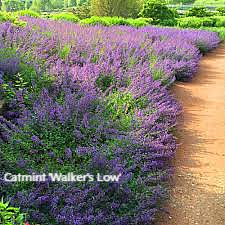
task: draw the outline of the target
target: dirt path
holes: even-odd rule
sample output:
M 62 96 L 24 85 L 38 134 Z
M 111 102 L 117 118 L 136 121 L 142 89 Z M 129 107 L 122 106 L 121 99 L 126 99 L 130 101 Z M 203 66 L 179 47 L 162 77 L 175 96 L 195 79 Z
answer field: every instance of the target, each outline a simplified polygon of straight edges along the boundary
M 172 183 L 171 198 L 167 206 L 168 214 L 157 224 L 162 225 L 225 225 L 225 43 L 216 50 L 204 57 L 201 62 L 199 71 L 192 82 L 183 84 L 179 82 L 174 88 L 174 94 L 184 107 L 184 112 L 182 117 L 178 126 L 178 140 L 181 144 L 176 156 L 175 162 L 176 172 Z

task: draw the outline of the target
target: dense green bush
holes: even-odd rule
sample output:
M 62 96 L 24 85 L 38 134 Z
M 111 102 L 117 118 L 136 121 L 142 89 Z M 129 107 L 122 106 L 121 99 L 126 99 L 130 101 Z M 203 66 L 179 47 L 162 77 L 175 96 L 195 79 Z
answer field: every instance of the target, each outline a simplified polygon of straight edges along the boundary
M 18 17 L 19 16 L 14 13 L 8 12 L 4 12 L 0 11 L 0 23 L 3 22 L 9 21 L 10 22 L 14 24 L 15 25 L 23 27 L 26 26 L 26 22 L 22 21 L 21 22 L 18 18 Z
M 59 14 L 53 14 L 49 15 L 49 19 L 50 18 L 54 20 L 59 20 L 68 21 L 76 23 L 79 22 L 79 18 L 73 14 L 71 13 L 61 13 Z
M 16 16 L 13 14 L 9 12 L 4 12 L 0 11 L 0 22 L 4 22 L 9 21 L 13 23 L 17 20 L 17 16 Z
M 215 27 L 225 27 L 225 16 L 218 16 L 214 17 L 215 21 Z
M 40 14 L 31 10 L 20 10 L 22 11 L 18 11 L 16 14 L 20 16 L 25 16 L 36 17 L 34 18 L 40 17 Z
M 10 12 L 14 11 L 23 10 L 25 8 L 25 4 L 22 1 L 18 0 L 4 0 L 3 2 L 2 0 L 2 5 L 1 9 L 4 11 Z
M 198 17 L 203 17 L 212 16 L 212 13 L 208 12 L 207 8 L 203 7 L 193 7 L 193 8 L 188 11 L 187 10 L 186 16 L 189 17 L 193 16 Z
M 91 17 L 91 12 L 90 14 L 91 9 L 89 4 L 85 4 L 78 6 L 75 8 L 70 9 L 71 12 L 80 19 L 85 19 Z
M 216 9 L 218 15 L 223 16 L 225 16 L 225 8 L 224 7 L 220 7 Z
M 11 207 L 9 206 L 9 202 L 4 203 L 2 198 L 2 200 L 0 202 L 0 224 L 9 225 L 20 225 L 25 224 L 25 215 L 20 213 L 20 209 L 19 208 Z
M 169 9 L 165 3 L 163 2 L 150 0 L 145 2 L 141 11 L 141 16 L 148 18 L 152 18 L 155 25 L 165 20 L 172 20 L 175 18 L 175 14 L 174 14 L 173 10 Z
M 137 27 L 146 26 L 152 23 L 152 19 L 148 18 L 143 18 L 133 19 L 131 18 L 127 19 L 120 17 L 101 17 L 93 16 L 93 17 L 85 19 L 80 21 L 80 24 L 87 25 L 95 25 L 100 24 L 105 26 L 120 25 L 127 25 Z
M 190 27 L 191 28 L 210 27 L 224 27 L 225 25 L 225 16 L 214 16 L 212 17 L 201 17 L 203 18 L 197 17 L 188 17 L 180 18 L 177 20 L 178 22 L 177 24 L 179 27 L 186 28 Z
M 111 17 L 117 16 L 127 18 L 131 17 L 133 18 L 137 18 L 142 6 L 142 2 L 139 0 L 96 0 L 92 0 L 90 1 L 91 5 L 91 15 L 96 16 L 113 16 Z

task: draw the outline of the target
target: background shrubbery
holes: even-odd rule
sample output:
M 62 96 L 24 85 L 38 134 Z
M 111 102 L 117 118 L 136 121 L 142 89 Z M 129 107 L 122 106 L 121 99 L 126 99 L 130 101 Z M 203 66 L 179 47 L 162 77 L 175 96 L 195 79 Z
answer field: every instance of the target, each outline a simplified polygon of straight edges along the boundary
M 119 25 L 127 25 L 137 27 L 146 26 L 152 23 L 152 19 L 146 18 L 131 19 L 133 18 L 126 19 L 121 17 L 99 17 L 93 16 L 95 17 L 88 18 L 80 21 L 80 24 L 91 25 L 96 25 L 98 24 L 106 26 Z

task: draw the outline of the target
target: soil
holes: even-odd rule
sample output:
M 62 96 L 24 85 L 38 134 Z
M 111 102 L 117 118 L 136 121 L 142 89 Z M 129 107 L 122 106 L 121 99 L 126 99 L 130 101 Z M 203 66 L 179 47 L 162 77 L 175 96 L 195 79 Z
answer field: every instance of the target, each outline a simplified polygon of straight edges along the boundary
M 166 212 L 156 225 L 225 225 L 225 44 L 222 44 L 219 48 L 204 56 L 200 63 L 200 68 L 194 79 L 189 83 L 177 83 L 172 90 L 177 99 L 181 102 L 184 111 L 179 121 L 177 133 L 177 137 L 180 144 L 174 161 L 175 173 L 173 180 L 171 181 L 170 198 L 166 206 Z

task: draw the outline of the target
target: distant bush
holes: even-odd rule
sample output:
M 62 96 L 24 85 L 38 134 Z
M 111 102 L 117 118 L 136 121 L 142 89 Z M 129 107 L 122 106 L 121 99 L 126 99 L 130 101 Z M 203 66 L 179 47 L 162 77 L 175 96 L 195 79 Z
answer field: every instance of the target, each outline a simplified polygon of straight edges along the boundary
M 6 0 L 2 1 L 1 11 L 2 10 L 8 12 L 16 11 L 21 10 L 25 9 L 23 8 L 25 7 L 23 2 L 19 0 Z
M 165 26 L 174 27 L 172 26 L 177 26 L 178 22 L 177 19 L 170 19 L 166 20 L 162 20 L 158 22 L 158 25 Z
M 189 17 L 195 16 L 196 17 L 203 17 L 212 16 L 213 14 L 206 9 L 208 8 L 202 7 L 193 7 L 193 8 L 188 11 L 187 10 L 186 16 Z
M 16 16 L 12 13 L 8 12 L 4 12 L 0 11 L 0 22 L 4 22 L 9 21 L 13 23 L 17 20 L 17 16 Z
M 223 16 L 225 16 L 225 8 L 224 7 L 220 7 L 216 9 L 218 15 Z
M 55 14 L 49 15 L 49 19 L 50 18 L 54 20 L 59 20 L 68 21 L 76 23 L 79 22 L 79 18 L 71 13 L 62 13 L 58 14 Z
M 214 16 L 212 17 L 201 17 L 203 18 L 197 17 L 191 17 L 179 18 L 177 24 L 179 27 L 186 28 L 190 27 L 191 28 L 209 27 L 224 27 L 225 25 L 225 16 Z
M 173 11 L 167 7 L 165 3 L 163 2 L 154 1 L 150 0 L 151 1 L 146 1 L 143 6 L 143 8 L 141 11 L 140 15 L 147 18 L 152 18 L 155 25 L 165 20 L 173 20 L 175 17 L 175 15 Z
M 215 21 L 215 27 L 225 27 L 225 16 L 218 16 L 214 17 Z
M 91 10 L 90 5 L 86 4 L 82 4 L 84 5 L 78 6 L 75 8 L 70 9 L 71 12 L 80 19 L 85 19 L 91 17 L 91 13 L 90 12 Z
M 18 11 L 17 14 L 21 16 L 28 16 L 37 18 L 40 17 L 40 14 L 31 10 L 20 10 L 22 11 Z
M 94 16 L 108 16 L 115 17 L 115 16 L 127 18 L 131 17 L 132 18 L 137 18 L 142 6 L 142 1 L 138 0 L 109 0 L 92 0 L 90 1 L 91 9 L 91 15 Z
M 147 25 L 151 24 L 152 20 L 153 19 L 147 18 L 142 18 L 134 19 L 130 18 L 126 19 L 121 17 L 101 17 L 93 16 L 93 17 L 85 19 L 80 21 L 80 24 L 87 25 L 95 25 L 100 24 L 104 26 L 121 25 L 125 25 L 137 27 L 147 26 Z

